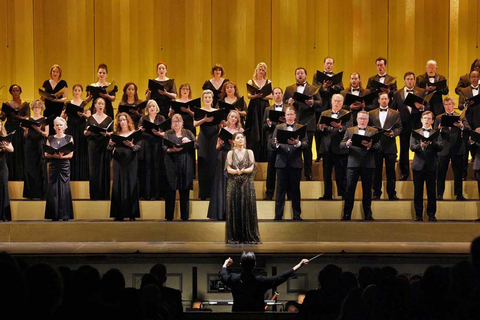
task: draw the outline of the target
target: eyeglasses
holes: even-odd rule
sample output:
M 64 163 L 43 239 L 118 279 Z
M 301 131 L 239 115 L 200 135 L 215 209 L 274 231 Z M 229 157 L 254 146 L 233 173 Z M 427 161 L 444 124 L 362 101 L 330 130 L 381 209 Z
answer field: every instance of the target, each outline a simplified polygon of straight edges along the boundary
M 172 123 L 183 123 L 183 121 L 177 121 L 179 120 L 175 121 L 172 121 Z

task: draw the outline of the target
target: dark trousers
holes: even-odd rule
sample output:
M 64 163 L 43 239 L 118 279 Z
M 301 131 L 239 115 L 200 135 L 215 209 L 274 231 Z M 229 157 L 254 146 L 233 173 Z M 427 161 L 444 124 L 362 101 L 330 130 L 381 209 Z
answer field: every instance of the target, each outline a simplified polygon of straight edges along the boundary
M 409 128 L 403 128 L 403 129 L 400 135 L 400 147 L 399 166 L 401 174 L 401 176 L 405 176 L 408 177 L 410 173 L 410 163 L 409 158 L 410 144 L 411 128 L 407 127 Z
M 479 199 L 480 197 L 480 170 L 475 170 L 475 178 L 477 181 L 477 188 L 479 195 Z
M 312 165 L 313 157 L 312 148 L 312 144 L 314 133 L 309 131 L 307 133 L 308 145 L 307 147 L 303 149 L 304 170 L 304 174 L 307 178 L 307 176 L 312 176 Z
M 436 209 L 436 185 L 435 181 L 436 177 L 436 171 L 429 171 L 426 166 L 420 171 L 413 171 L 414 189 L 414 208 L 415 206 L 416 217 L 421 218 L 423 217 L 423 203 L 424 183 L 426 184 L 427 192 L 427 215 L 430 217 L 435 217 Z
M 451 160 L 454 175 L 454 194 L 457 196 L 463 196 L 463 189 L 462 187 L 463 183 L 462 179 L 463 169 L 463 155 L 450 155 L 446 156 L 438 156 L 437 187 L 437 195 L 442 198 L 444 193 L 445 187 L 445 181 L 449 164 Z
M 468 174 L 468 161 L 469 151 L 472 157 L 472 161 L 474 159 L 477 151 L 477 147 L 476 144 L 471 144 L 467 142 L 465 142 L 466 146 L 466 150 L 467 150 L 463 156 L 463 170 L 462 168 L 463 173 L 463 177 L 467 178 Z
M 269 197 L 273 197 L 275 189 L 276 175 L 276 170 L 275 165 L 277 153 L 276 151 L 268 151 L 268 165 L 267 169 L 266 188 L 266 196 Z
M 330 152 L 322 155 L 323 161 L 323 167 L 324 189 L 324 198 L 331 198 L 333 193 L 332 190 L 333 183 L 332 182 L 332 176 L 333 166 L 335 169 L 335 176 L 337 191 L 338 196 L 344 196 L 346 188 L 346 170 L 348 155 L 346 154 L 340 154 L 338 155 Z
M 372 178 L 373 168 L 352 167 L 347 169 L 347 180 L 345 197 L 344 212 L 344 218 L 350 219 L 354 204 L 355 191 L 359 177 L 361 177 L 362 187 L 362 203 L 365 219 L 372 217 L 371 203 L 372 201 Z
M 320 131 L 316 130 L 314 135 L 315 137 L 316 152 L 317 158 L 315 158 L 319 160 L 323 155 L 320 154 L 320 150 L 322 135 Z M 319 119 L 321 116 L 321 112 L 316 112 L 316 122 L 314 123 L 318 123 Z
M 165 192 L 165 220 L 173 220 L 174 215 L 176 190 L 169 190 Z M 181 219 L 184 220 L 188 220 L 189 216 L 189 196 L 190 190 L 179 190 L 180 199 L 180 203 Z
M 300 200 L 301 199 L 300 192 L 301 168 L 293 168 L 287 167 L 285 168 L 277 168 L 277 186 L 276 190 L 275 211 L 275 218 L 282 218 L 284 210 L 285 202 L 285 194 L 288 194 L 288 198 L 292 201 L 293 217 L 300 217 L 301 213 Z
M 395 168 L 396 154 L 386 154 L 379 152 L 374 155 L 376 167 L 374 171 L 373 186 L 374 195 L 380 197 L 382 193 L 382 177 L 383 161 L 385 158 L 385 165 L 387 188 L 387 193 L 390 199 L 396 195 L 395 187 L 396 181 Z

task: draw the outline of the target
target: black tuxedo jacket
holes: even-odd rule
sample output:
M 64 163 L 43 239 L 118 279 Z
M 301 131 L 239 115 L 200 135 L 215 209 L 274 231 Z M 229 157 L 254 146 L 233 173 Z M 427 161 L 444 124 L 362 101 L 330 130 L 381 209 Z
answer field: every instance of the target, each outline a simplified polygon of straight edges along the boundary
M 470 80 L 469 74 L 468 73 L 460 77 L 459 81 L 455 89 L 455 93 L 458 95 L 460 95 L 460 89 L 469 87 L 471 85 Z
M 470 126 L 472 130 L 474 130 L 478 127 L 480 126 L 480 111 L 476 111 L 475 108 L 477 107 L 469 107 L 466 112 L 465 115 Z M 459 99 L 459 103 L 458 107 L 461 111 L 465 108 L 464 104 L 466 99 L 471 98 L 473 97 L 473 93 L 470 84 L 468 87 L 460 89 Z
M 356 126 L 357 124 L 357 120 L 356 122 L 357 115 L 360 110 L 352 110 L 350 109 L 350 105 L 344 105 L 343 108 L 352 112 L 351 120 L 350 126 Z M 362 97 L 370 93 L 370 90 L 369 90 L 361 88 L 360 87 L 359 96 Z M 339 93 L 344 97 L 345 100 L 347 92 L 348 93 L 352 93 L 351 92 L 350 90 L 344 90 Z M 373 104 L 369 105 L 365 105 L 365 109 L 366 111 L 373 110 L 374 108 Z
M 334 94 L 339 93 L 344 90 L 343 81 L 339 84 L 334 85 L 330 86 L 326 91 L 323 87 L 323 83 L 318 82 L 316 75 L 317 75 L 316 72 L 314 73 L 312 84 L 315 86 L 319 87 L 320 89 L 319 88 L 320 95 L 322 99 L 322 104 L 321 109 L 315 111 L 320 112 L 331 109 L 331 99 L 333 95 Z
M 303 94 L 310 96 L 313 96 L 314 104 L 310 106 L 306 104 L 295 101 L 293 104 L 297 111 L 297 121 L 303 125 L 307 125 L 307 131 L 314 132 L 316 127 L 315 115 L 316 109 L 318 113 L 324 110 L 322 106 L 322 101 L 319 91 L 315 95 L 314 93 L 318 88 L 318 87 L 310 85 L 306 82 L 305 87 Z M 297 92 L 297 85 L 295 84 L 286 88 L 284 96 L 284 104 L 287 104 L 288 99 L 293 97 L 294 93 Z
M 340 148 L 340 144 L 343 138 L 345 132 L 351 122 L 346 123 L 342 123 L 342 130 L 328 126 L 324 128 L 324 131 L 320 130 L 320 122 L 323 116 L 332 117 L 332 109 L 322 112 L 321 116 L 317 125 L 317 129 L 319 130 L 319 134 L 324 138 L 321 139 L 320 150 L 320 154 L 327 154 L 331 152 L 338 155 L 341 154 L 348 154 L 348 150 Z M 340 109 L 338 117 L 340 117 L 348 113 L 345 109 Z
M 380 110 L 376 109 L 369 112 L 369 125 L 378 128 L 385 129 L 389 129 L 391 128 L 394 134 L 393 137 L 382 136 L 381 140 L 380 140 L 382 152 L 385 154 L 396 154 L 397 152 L 396 137 L 399 136 L 402 131 L 402 126 L 399 112 L 393 109 L 388 108 L 387 112 L 387 116 L 383 127 L 381 126 L 380 117 Z
M 358 134 L 358 126 L 354 126 L 347 129 L 340 145 L 342 149 L 349 149 L 347 167 L 350 168 L 354 167 L 375 168 L 374 153 L 380 150 L 381 147 L 379 142 L 374 143 L 368 151 L 366 148 L 353 146 L 347 147 L 346 143 L 354 134 Z M 373 127 L 367 126 L 365 134 L 367 136 L 372 136 L 379 131 Z
M 444 110 L 443 107 L 443 100 L 442 95 L 447 95 L 449 91 L 448 86 L 444 89 L 435 91 L 435 92 L 429 103 L 431 107 L 431 111 L 436 115 L 442 114 Z M 428 77 L 427 73 L 417 76 L 416 80 L 416 84 L 419 88 L 426 89 L 426 85 L 428 81 Z M 446 79 L 444 76 L 437 74 L 435 76 L 435 82 L 441 81 Z M 427 95 L 432 92 L 426 92 Z
M 441 129 L 442 142 L 443 148 L 438 154 L 439 156 L 456 155 L 461 155 L 465 154 L 466 150 L 464 139 L 468 134 L 470 127 L 466 118 L 464 117 L 462 121 L 464 127 L 463 131 L 457 127 L 446 127 Z M 434 128 L 436 131 L 441 123 L 441 117 L 446 114 L 444 113 L 437 116 L 435 120 Z M 454 111 L 454 115 L 458 116 L 459 114 Z
M 396 110 L 399 112 L 402 124 L 403 130 L 410 129 L 416 129 L 421 127 L 421 123 L 420 121 L 422 112 L 429 110 L 430 106 L 427 102 L 423 111 L 419 111 L 416 107 L 412 107 L 412 111 L 410 112 L 407 105 L 404 105 L 405 95 L 404 87 L 394 93 L 393 102 L 391 108 Z M 422 98 L 426 97 L 425 96 L 425 90 L 414 86 L 414 94 Z
M 271 151 L 273 150 L 271 144 L 274 131 L 276 127 L 279 123 L 273 121 L 270 127 L 267 122 L 267 118 L 269 118 L 269 114 L 270 110 L 275 110 L 275 106 L 274 105 L 267 107 L 264 112 L 263 123 L 263 129 L 267 134 L 267 148 L 270 152 Z M 282 109 L 285 113 L 286 106 L 284 104 Z
M 428 171 L 437 171 L 437 153 L 441 151 L 443 147 L 441 134 L 439 135 L 437 140 L 430 144 L 424 149 L 422 150 L 420 143 L 420 141 L 412 136 L 410 138 L 410 150 L 415 153 L 412 163 L 411 168 L 416 171 L 420 171 L 426 166 Z M 423 129 L 414 130 L 423 135 Z
M 264 296 L 266 291 L 272 288 L 280 285 L 286 281 L 295 274 L 295 270 L 291 269 L 278 276 L 267 277 L 263 276 L 256 276 L 251 273 L 247 273 L 235 274 L 237 273 L 228 274 L 226 267 L 221 269 L 220 276 L 223 283 L 232 289 L 233 301 L 233 306 L 232 311 L 249 311 L 264 312 Z
M 393 94 L 397 91 L 397 83 L 394 77 L 387 74 L 386 75 L 384 83 L 387 84 L 391 83 L 389 87 L 390 87 L 389 97 L 390 99 L 389 105 L 393 104 L 392 103 Z M 379 75 L 377 73 L 376 75 L 369 78 L 368 80 L 366 89 L 372 90 L 371 88 L 371 84 L 373 80 L 379 81 L 380 79 Z M 366 107 L 367 111 L 374 109 L 379 107 L 378 98 L 375 98 L 373 104 L 368 108 Z
M 306 135 L 301 141 L 300 147 L 296 147 L 292 145 L 288 144 L 279 144 L 279 147 L 277 149 L 274 140 L 277 136 L 278 130 L 287 130 L 287 126 L 285 122 L 276 126 L 271 142 L 272 148 L 277 150 L 277 155 L 275 163 L 275 168 L 285 168 L 288 166 L 291 168 L 303 168 L 302 150 L 308 146 L 307 139 Z M 294 122 L 294 131 L 302 127 L 303 126 L 299 124 Z

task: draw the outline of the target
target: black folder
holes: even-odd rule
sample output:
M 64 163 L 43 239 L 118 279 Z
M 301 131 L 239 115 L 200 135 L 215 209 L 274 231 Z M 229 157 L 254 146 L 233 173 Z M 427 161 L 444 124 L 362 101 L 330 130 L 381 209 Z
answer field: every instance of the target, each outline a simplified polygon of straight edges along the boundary
M 413 137 L 418 140 L 423 141 L 433 141 L 437 139 L 440 133 L 440 130 L 436 130 L 436 131 L 430 134 L 429 138 L 424 137 L 423 134 L 421 134 L 415 131 L 412 131 L 412 137 Z
M 469 130 L 469 133 L 473 141 L 475 141 L 475 142 L 480 144 L 480 133 L 474 132 L 476 131 L 471 130 L 470 132 Z
M 333 85 L 334 85 L 338 84 L 342 82 L 343 72 L 343 71 L 332 76 L 331 77 L 323 72 L 317 70 L 316 74 L 316 78 L 319 83 L 323 84 L 324 81 L 332 81 Z
M 109 129 L 110 127 L 114 122 L 113 120 L 106 128 L 100 127 L 94 124 L 89 125 L 87 130 L 94 133 L 101 134 L 102 132 L 106 133 Z
M 59 148 L 58 149 L 51 146 L 44 144 L 43 147 L 44 152 L 53 155 L 56 153 L 61 153 L 68 154 L 74 151 L 74 146 L 72 142 L 70 142 L 65 145 Z
M 52 124 L 55 117 L 53 115 L 46 118 L 35 120 L 31 118 L 29 119 L 21 119 L 20 122 L 20 126 L 31 129 L 33 125 L 38 127 L 42 125 L 43 124 L 48 125 Z
M 263 98 L 271 94 L 272 92 L 272 83 L 270 82 L 262 87 L 261 89 L 257 89 L 257 88 L 247 83 L 247 92 L 252 95 L 259 94 L 257 93 L 261 93 L 263 94 Z
M 221 94 L 221 90 L 223 86 L 223 84 L 228 80 L 225 80 L 222 84 L 222 86 L 217 90 L 214 86 L 210 81 L 206 81 L 206 84 L 203 85 L 202 90 L 210 90 L 215 94 L 213 95 L 217 97 Z
M 270 110 L 268 114 L 268 117 L 270 121 L 275 122 L 280 122 L 280 117 L 286 118 L 285 117 L 285 112 L 283 111 Z M 282 121 L 285 122 L 285 121 L 286 120 Z
M 129 136 L 125 137 L 115 134 L 113 134 L 110 136 L 112 141 L 118 146 L 119 145 L 123 145 L 123 141 L 131 141 L 133 138 L 133 144 L 135 144 L 142 140 L 142 132 L 141 130 L 137 130 L 130 134 Z
M 243 95 L 241 98 L 237 99 L 237 100 L 235 103 L 231 104 L 228 103 L 223 101 L 218 101 L 219 105 L 219 109 L 223 109 L 225 110 L 225 114 L 228 115 L 229 112 L 234 109 L 241 109 L 243 108 L 245 104 Z
M 148 89 L 153 92 L 158 92 L 158 90 L 171 92 L 173 88 L 173 85 L 174 79 L 169 79 L 165 81 L 160 82 L 160 81 L 149 79 L 148 85 Z
M 223 119 L 224 121 L 225 111 L 222 109 L 215 109 L 215 111 L 208 112 L 203 109 L 198 108 L 194 108 L 194 117 L 196 121 L 203 119 L 205 116 L 210 117 L 214 117 L 214 121 L 210 122 L 209 123 L 213 125 L 219 124 Z
M 12 142 L 14 134 L 15 134 L 16 130 L 13 131 L 9 133 L 5 136 L 0 136 L 0 142 L 6 141 L 8 142 Z
M 83 113 L 84 111 L 84 109 L 85 103 L 82 102 L 80 106 L 78 106 L 69 102 L 67 102 L 65 111 L 68 117 L 69 121 L 73 121 L 76 122 L 81 119 L 77 112 L 79 112 Z
M 435 91 L 438 91 L 447 88 L 447 79 L 432 83 L 430 83 L 427 78 L 427 83 L 425 84 L 431 87 L 434 86 L 436 87 Z
M 369 105 L 373 103 L 374 99 L 378 97 L 378 92 L 374 91 L 363 96 L 359 96 L 349 93 L 347 93 L 344 101 L 344 105 L 350 105 L 356 102 L 365 102 L 365 105 Z
M 388 89 L 394 82 L 395 84 L 395 79 L 389 83 L 385 84 L 378 81 L 374 80 L 371 81 L 370 86 L 378 91 L 380 91 L 382 87 L 383 88 Z
M 362 141 L 368 141 L 368 142 L 372 141 L 372 144 L 377 143 L 381 138 L 383 134 L 383 132 L 377 132 L 377 133 L 371 136 L 362 135 L 356 134 L 353 135 L 351 139 L 352 141 L 352 146 L 361 147 L 365 147 L 362 145 Z
M 19 115 L 19 112 L 12 107 L 8 104 L 6 103 L 2 103 L 2 112 L 4 112 L 7 117 L 10 117 L 12 114 Z
M 413 108 L 416 109 L 415 104 L 415 102 L 425 105 L 425 99 L 413 94 L 414 93 L 409 93 L 405 99 L 404 102 L 404 104 Z
M 176 113 L 184 115 L 189 115 L 188 113 L 181 111 L 181 107 L 186 108 L 190 107 L 190 110 L 193 111 L 194 107 L 199 108 L 201 108 L 201 98 L 197 98 L 187 102 L 173 101 L 172 99 L 171 103 L 171 107 L 174 111 Z
M 195 148 L 195 143 L 196 142 L 192 141 L 185 143 L 178 144 L 173 142 L 172 141 L 165 138 L 164 139 L 164 145 L 170 148 L 176 147 L 177 148 L 182 148 L 185 150 L 190 150 Z
M 338 123 L 342 122 L 342 124 L 344 124 L 348 122 L 350 120 L 351 116 L 351 112 L 348 112 L 342 116 L 335 118 L 327 116 L 322 115 L 320 119 L 320 124 L 324 124 L 328 126 L 331 126 L 331 122 L 335 122 Z
M 442 115 L 441 120 L 441 126 L 444 127 L 454 127 L 454 123 L 458 122 L 460 120 L 460 116 L 458 116 Z
M 133 109 L 137 111 L 141 110 L 145 108 L 148 102 L 148 100 L 145 100 L 137 105 L 133 105 L 127 104 L 123 105 L 119 105 L 118 109 L 118 113 L 125 112 L 123 113 L 131 114 L 130 109 Z
M 313 97 L 297 92 L 295 92 L 293 96 L 293 99 L 298 102 L 305 103 L 306 100 L 309 100 Z
M 288 144 L 288 141 L 290 138 L 297 139 L 297 137 L 301 140 L 302 140 L 306 133 L 306 127 L 305 125 L 301 127 L 294 131 L 284 130 L 277 130 L 277 142 L 281 144 Z
M 96 97 L 100 96 L 100 93 L 107 94 L 108 94 L 114 91 L 115 89 L 115 81 L 113 81 L 107 86 L 96 86 L 88 85 L 86 89 L 86 91 L 90 93 L 91 96 Z
M 142 125 L 147 132 L 151 132 L 153 135 L 153 131 L 151 130 L 161 131 L 165 132 L 171 129 L 171 123 L 172 125 L 171 118 L 169 118 L 163 122 L 159 124 L 156 124 L 144 119 L 142 123 Z
M 221 139 L 226 143 L 229 143 L 229 140 L 233 140 L 233 134 L 232 134 L 228 131 L 226 129 L 222 128 L 218 136 Z
M 63 96 L 65 89 L 66 88 L 62 88 L 62 89 L 55 93 L 48 93 L 45 91 L 41 89 L 38 89 L 39 94 L 40 96 L 45 98 L 49 100 L 53 100 L 61 96 Z
M 480 104 L 480 94 L 479 94 L 475 96 L 474 97 L 465 99 L 466 103 L 467 102 L 473 101 L 473 104 L 469 107 L 473 107 Z

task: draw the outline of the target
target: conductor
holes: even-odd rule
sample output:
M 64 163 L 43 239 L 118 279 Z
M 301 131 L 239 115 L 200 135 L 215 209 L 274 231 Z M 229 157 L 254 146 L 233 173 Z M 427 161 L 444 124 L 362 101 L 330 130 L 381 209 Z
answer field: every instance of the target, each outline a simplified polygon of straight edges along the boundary
M 296 266 L 280 275 L 276 276 L 267 277 L 253 274 L 253 270 L 256 264 L 255 254 L 252 252 L 243 252 L 241 258 L 241 265 L 242 271 L 239 275 L 234 273 L 228 274 L 227 269 L 234 261 L 230 258 L 226 259 L 221 270 L 220 275 L 222 282 L 226 285 L 231 288 L 233 297 L 233 306 L 232 311 L 237 312 L 239 311 L 260 312 L 264 311 L 264 297 L 266 291 L 283 283 L 296 274 L 294 272 L 305 264 L 308 264 L 309 260 L 305 259 L 301 260 Z

